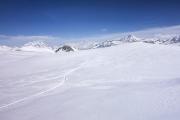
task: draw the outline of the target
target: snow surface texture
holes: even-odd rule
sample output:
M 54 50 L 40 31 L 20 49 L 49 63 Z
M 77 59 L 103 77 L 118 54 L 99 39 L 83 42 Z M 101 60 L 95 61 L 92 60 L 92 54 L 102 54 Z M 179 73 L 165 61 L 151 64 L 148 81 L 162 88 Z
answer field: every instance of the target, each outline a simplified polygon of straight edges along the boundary
M 141 42 L 134 42 L 132 43 L 127 43 L 101 49 L 84 50 L 75 52 L 56 54 L 49 52 L 12 51 L 5 47 L 0 52 L 0 103 L 0 120 L 180 120 L 180 113 L 179 115 L 180 108 L 180 47 L 178 46 L 154 44 L 149 44 Z

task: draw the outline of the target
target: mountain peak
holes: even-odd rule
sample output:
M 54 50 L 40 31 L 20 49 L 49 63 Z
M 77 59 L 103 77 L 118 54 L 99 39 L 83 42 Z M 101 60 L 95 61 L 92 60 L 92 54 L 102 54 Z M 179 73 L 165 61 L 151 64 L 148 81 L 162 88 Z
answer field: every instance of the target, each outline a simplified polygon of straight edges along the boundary
M 38 48 L 42 48 L 47 47 L 47 44 L 43 43 L 45 42 L 39 41 L 31 41 L 33 42 L 29 42 L 24 45 L 24 46 L 28 47 L 26 46 L 30 46 Z
M 139 38 L 138 38 L 133 35 L 130 34 L 121 39 L 122 41 L 127 42 L 135 42 L 139 41 Z

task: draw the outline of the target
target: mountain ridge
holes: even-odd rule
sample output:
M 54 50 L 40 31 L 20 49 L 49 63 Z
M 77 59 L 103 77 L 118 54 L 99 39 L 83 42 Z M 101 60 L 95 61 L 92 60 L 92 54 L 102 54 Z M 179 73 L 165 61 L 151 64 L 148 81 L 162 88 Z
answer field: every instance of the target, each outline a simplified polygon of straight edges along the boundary
M 136 37 L 135 35 L 131 34 L 128 35 L 123 37 L 122 37 L 117 40 L 107 40 L 95 42 L 90 43 L 86 42 L 79 44 L 81 43 L 76 42 L 72 43 L 53 46 L 50 46 L 46 43 L 42 41 L 35 41 L 29 42 L 20 47 L 13 47 L 6 46 L 4 45 L 0 46 L 0 50 L 3 51 L 9 50 L 22 51 L 32 51 L 43 52 L 45 51 L 54 52 L 63 47 L 64 46 L 69 46 L 70 49 L 72 49 L 72 51 L 81 50 L 95 49 L 109 47 L 121 44 L 127 43 L 140 42 L 152 44 L 156 44 L 173 45 L 180 45 L 180 35 L 171 36 L 163 38 L 164 37 L 158 38 L 160 37 L 148 38 L 144 38 Z M 66 52 L 70 52 L 65 50 L 64 50 Z

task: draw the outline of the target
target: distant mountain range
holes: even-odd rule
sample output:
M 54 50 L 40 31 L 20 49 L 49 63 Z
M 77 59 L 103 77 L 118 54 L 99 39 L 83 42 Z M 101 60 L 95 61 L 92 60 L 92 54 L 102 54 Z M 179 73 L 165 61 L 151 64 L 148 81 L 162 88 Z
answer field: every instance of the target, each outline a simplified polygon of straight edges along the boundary
M 171 44 L 176 45 L 180 45 L 180 35 L 178 36 L 171 36 L 164 38 L 155 37 L 153 38 L 139 38 L 133 35 L 128 35 L 124 37 L 123 37 L 118 40 L 109 40 L 94 42 L 89 42 L 91 43 L 86 42 L 79 44 L 78 43 L 78 42 L 75 44 L 72 43 L 53 46 L 50 47 L 49 45 L 43 42 L 39 41 L 35 41 L 27 43 L 20 47 L 13 47 L 13 48 L 6 46 L 0 46 L 0 50 L 6 51 L 7 50 L 24 51 L 28 51 L 45 52 L 60 52 L 62 51 L 67 52 L 79 50 L 95 49 L 100 48 L 109 47 L 125 43 L 142 42 L 152 44 L 162 44 L 167 45 Z
M 124 43 L 140 42 L 148 43 L 153 44 L 165 44 L 165 45 L 169 44 L 173 44 L 180 45 L 180 36 L 175 36 L 164 39 L 163 37 L 163 39 L 157 38 L 153 38 L 149 39 L 148 37 L 148 39 L 135 37 L 134 35 L 129 35 L 125 37 L 118 40 L 108 40 L 101 42 L 95 44 L 93 48 L 99 48 L 108 47 Z

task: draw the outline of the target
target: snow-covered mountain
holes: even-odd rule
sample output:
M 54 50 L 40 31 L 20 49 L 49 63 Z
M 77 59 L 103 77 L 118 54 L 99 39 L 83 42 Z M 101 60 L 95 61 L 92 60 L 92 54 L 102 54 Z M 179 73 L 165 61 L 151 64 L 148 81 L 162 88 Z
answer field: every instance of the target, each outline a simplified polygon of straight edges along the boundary
M 163 41 L 167 44 L 173 44 L 180 43 L 180 36 L 175 36 L 165 41 Z
M 52 48 L 48 46 L 48 45 L 41 41 L 32 41 L 34 42 L 29 42 L 22 46 L 23 47 L 15 48 L 15 50 L 20 51 L 24 51 L 39 52 L 53 52 Z
M 123 43 L 127 43 L 138 42 L 140 39 L 132 35 L 127 35 L 129 36 L 126 36 L 118 40 L 108 40 L 101 42 L 95 44 L 93 48 L 101 48 L 113 46 Z
M 134 34 L 126 34 L 122 36 L 117 36 L 113 39 L 71 42 L 62 44 L 56 44 L 50 45 L 43 41 L 37 41 L 29 42 L 19 47 L 12 47 L 0 45 L 0 116 L 0 120 L 32 120 L 100 120 L 160 120 L 180 120 L 180 110 L 180 34 L 179 32 L 180 26 L 170 29 L 160 29 L 143 32 L 134 32 Z M 56 52 L 58 54 L 50 54 Z M 70 51 L 78 51 L 79 52 L 72 52 Z
M 179 120 L 180 116 L 179 112 L 180 108 L 180 46 L 173 45 L 148 44 L 143 42 L 122 42 L 124 43 L 111 47 L 105 47 L 102 49 L 97 49 L 81 50 L 77 52 L 70 52 L 67 54 L 50 54 L 46 52 L 35 52 L 13 51 L 9 50 L 5 51 L 0 51 L 0 116 L 0 120 L 72 120 L 153 120 Z M 46 46 L 39 44 L 37 45 L 33 43 L 24 47 L 32 47 L 38 49 L 46 48 Z
M 147 43 L 158 44 L 163 44 L 167 45 L 168 44 L 172 44 L 179 45 L 180 41 L 180 36 L 171 36 L 167 38 L 140 38 L 136 37 L 133 35 L 126 35 L 128 36 L 123 37 L 118 40 L 108 40 L 100 42 L 98 42 L 95 44 L 94 45 L 92 48 L 101 48 L 113 46 L 125 43 L 141 42 Z
M 168 45 L 170 44 L 173 45 L 171 44 L 178 45 L 180 44 L 180 36 L 178 35 L 174 36 L 170 36 L 166 38 L 157 38 L 145 39 L 141 40 L 146 43 L 160 44 L 163 44 Z
M 62 49 L 61 50 L 58 48 L 62 48 L 65 45 L 70 46 L 68 47 L 72 48 L 72 51 L 83 50 L 93 49 L 109 47 L 126 43 L 142 42 L 147 43 L 156 44 L 173 45 L 180 45 L 180 35 L 176 35 L 162 36 L 163 35 L 150 38 L 143 38 L 137 37 L 133 35 L 126 35 L 128 36 L 124 36 L 116 40 L 107 40 L 91 42 L 81 42 L 67 43 L 59 45 L 50 46 L 44 42 L 40 41 L 35 41 L 24 44 L 22 47 L 16 47 L 12 48 L 7 46 L 0 46 L 0 51 L 7 50 L 25 51 L 38 52 L 55 52 L 59 49 L 60 50 L 59 52 L 63 51 L 68 52 L 70 52 Z
M 93 48 L 92 46 L 93 49 L 100 48 L 108 47 L 116 45 L 118 45 L 120 41 L 116 40 L 118 41 L 112 40 L 108 40 L 94 44 Z
M 129 35 L 125 36 L 125 37 L 120 39 L 120 41 L 127 42 L 136 42 L 140 41 L 140 38 L 138 38 L 133 35 Z

